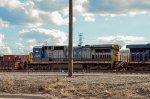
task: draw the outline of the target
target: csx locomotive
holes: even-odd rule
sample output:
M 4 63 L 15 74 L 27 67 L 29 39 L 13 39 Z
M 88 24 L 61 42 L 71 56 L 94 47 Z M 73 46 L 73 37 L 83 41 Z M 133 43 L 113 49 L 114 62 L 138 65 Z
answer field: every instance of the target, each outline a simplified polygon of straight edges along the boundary
M 76 71 L 91 69 L 110 69 L 112 68 L 114 63 L 118 61 L 118 58 L 119 46 L 114 44 L 107 44 L 105 45 L 93 45 L 77 46 L 73 48 L 74 71 L 78 70 Z M 37 46 L 33 48 L 33 52 L 29 55 L 28 69 L 35 69 L 50 70 L 55 71 L 59 70 L 59 71 L 68 69 L 68 47 L 66 46 Z
M 128 70 L 140 70 L 145 71 L 146 70 L 147 71 L 148 70 L 149 72 L 150 68 L 150 44 L 136 44 L 132 45 L 128 45 L 125 47 L 130 49 L 129 60 L 127 63 L 128 63 Z

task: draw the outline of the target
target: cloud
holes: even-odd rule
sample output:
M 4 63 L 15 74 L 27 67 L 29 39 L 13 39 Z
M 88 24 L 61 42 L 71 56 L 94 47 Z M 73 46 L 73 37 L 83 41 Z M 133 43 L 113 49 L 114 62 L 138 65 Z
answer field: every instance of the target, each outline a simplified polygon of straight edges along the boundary
M 137 44 L 143 42 L 141 43 L 146 43 L 147 42 L 145 37 L 137 36 L 130 36 L 118 35 L 116 36 L 102 36 L 97 38 L 98 45 L 99 44 L 118 44 L 122 46 L 124 46 L 128 44 Z
M 0 34 L 0 54 L 2 55 L 7 54 L 11 54 L 12 53 L 11 49 L 7 46 L 6 47 L 6 42 L 4 40 L 5 38 L 3 34 L 1 32 Z
M 150 1 L 148 0 L 128 0 L 130 1 L 122 0 L 74 0 L 73 3 L 74 15 L 77 16 L 85 16 L 87 14 L 104 15 L 102 16 L 107 15 L 105 16 L 110 15 L 114 16 L 117 15 L 130 15 L 145 14 L 150 12 Z M 34 2 L 34 7 L 43 11 L 58 11 L 67 10 L 64 12 L 68 13 L 68 0 L 29 0 L 33 2 Z
M 67 25 L 68 23 L 68 16 L 69 12 L 68 7 L 68 0 L 27 0 L 26 2 L 22 2 L 18 0 L 0 0 L 0 13 L 2 13 L 0 16 L 0 18 L 4 21 L 11 23 L 9 24 L 18 25 L 22 25 L 31 27 L 35 27 L 40 26 L 44 24 L 51 24 L 60 26 L 61 25 Z M 73 7 L 74 11 L 74 17 L 76 17 L 81 16 L 85 18 L 85 21 L 94 22 L 95 20 L 95 16 L 125 16 L 130 15 L 128 16 L 133 16 L 141 14 L 146 14 L 150 12 L 150 1 L 148 0 L 128 0 L 130 1 L 122 0 L 74 0 L 73 3 L 74 3 Z M 91 15 L 93 16 L 88 16 Z
M 128 15 L 132 16 L 140 14 L 145 14 L 150 12 L 150 1 L 148 0 L 128 0 L 130 1 L 124 0 L 89 0 L 88 7 L 88 11 L 97 15 L 106 16 L 120 16 L 118 15 L 123 16 Z
M 77 14 L 79 16 L 83 15 L 87 12 L 87 8 L 88 0 L 74 0 L 74 1 L 73 4 L 74 2 L 73 8 L 75 17 Z
M 62 25 L 67 25 L 68 23 L 66 16 L 65 18 L 64 18 L 59 11 L 50 11 L 49 9 L 45 10 L 44 10 L 39 7 L 38 9 L 38 5 L 35 5 L 35 0 L 34 2 L 32 1 L 28 1 L 23 3 L 18 0 L 0 0 L 1 4 L 0 2 L 0 14 L 1 12 L 0 18 L 5 21 L 9 22 L 11 24 L 16 25 L 20 25 L 35 27 L 39 26 L 43 24 L 47 24 Z M 42 6 L 42 3 L 41 4 Z
M 0 28 L 5 28 L 9 26 L 9 23 L 0 19 Z
M 15 42 L 16 50 L 15 52 L 14 50 L 14 53 L 21 54 L 27 54 L 32 51 L 33 47 L 37 45 L 37 41 L 33 39 L 24 39 L 20 38 L 18 41 L 20 42 Z M 23 41 L 26 40 L 26 42 Z
M 19 32 L 20 37 L 27 38 L 25 39 L 30 39 L 30 41 L 34 39 L 41 41 L 41 42 L 46 41 L 47 41 L 52 44 L 62 44 L 66 41 L 67 37 L 66 39 L 66 33 L 63 32 L 58 30 L 52 29 L 53 30 L 41 28 L 32 28 L 34 29 L 23 30 Z
M 37 9 L 39 9 L 45 11 L 57 11 L 61 9 L 64 9 L 67 5 L 68 7 L 68 0 L 29 0 L 33 2 L 34 2 L 36 10 Z
M 94 15 L 88 14 L 86 15 L 85 16 L 85 21 L 88 22 L 95 22 L 95 20 Z
M 95 20 L 95 16 L 113 16 L 111 17 L 118 16 L 133 16 L 142 14 L 146 14 L 150 13 L 150 1 L 148 0 L 128 0 L 130 1 L 124 0 L 74 0 L 74 16 L 82 16 L 86 19 L 84 20 L 87 21 L 94 22 Z M 66 8 L 64 12 L 67 12 L 67 8 Z M 90 16 L 88 15 L 92 15 L 92 17 Z
M 19 31 L 19 37 L 20 37 L 19 41 L 20 43 L 17 42 L 15 43 L 18 47 L 19 48 L 25 51 L 29 51 L 27 52 L 31 51 L 34 46 L 41 46 L 46 44 L 47 43 L 49 45 L 63 45 L 65 44 L 67 40 L 67 36 L 65 32 L 59 30 L 51 29 L 53 30 L 41 28 L 32 28 L 34 29 L 30 29 Z M 24 42 L 25 41 L 27 42 Z
M 50 21 L 55 24 L 60 26 L 61 25 L 67 25 L 68 23 L 68 18 L 64 19 L 62 18 L 61 14 L 57 11 L 54 12 L 53 11 L 49 17 L 51 20 Z
M 133 16 L 141 14 L 146 14 L 150 13 L 150 1 L 148 0 L 128 0 L 130 1 L 124 0 L 74 0 L 73 3 L 74 3 L 73 8 L 74 6 L 74 16 L 78 17 L 79 16 L 83 16 L 85 19 L 85 21 L 89 21 L 94 22 L 95 20 L 95 16 L 113 16 L 111 17 L 118 16 Z M 68 10 L 68 7 L 67 7 L 63 9 L 64 14 L 67 15 L 68 13 L 67 14 Z M 92 15 L 92 17 L 90 16 L 88 15 Z

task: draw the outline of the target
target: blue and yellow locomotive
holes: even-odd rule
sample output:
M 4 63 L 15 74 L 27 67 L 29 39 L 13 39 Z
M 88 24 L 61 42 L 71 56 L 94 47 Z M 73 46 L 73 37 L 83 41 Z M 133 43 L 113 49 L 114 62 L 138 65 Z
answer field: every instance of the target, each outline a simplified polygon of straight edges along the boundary
M 91 69 L 111 69 L 113 66 L 118 60 L 118 53 L 120 48 L 118 45 L 112 44 L 104 44 L 102 45 L 91 45 L 79 46 L 73 47 L 73 49 L 74 71 L 84 70 Z M 67 70 L 68 68 L 68 47 L 66 46 L 35 46 L 32 53 L 30 53 L 29 58 L 29 60 L 27 68 L 30 69 L 50 70 L 55 71 Z
M 130 56 L 128 63 L 128 70 L 135 70 L 133 71 L 138 70 L 145 71 L 146 70 L 150 70 L 150 44 L 136 44 L 132 45 L 127 45 L 126 47 L 130 49 L 130 54 L 129 58 Z

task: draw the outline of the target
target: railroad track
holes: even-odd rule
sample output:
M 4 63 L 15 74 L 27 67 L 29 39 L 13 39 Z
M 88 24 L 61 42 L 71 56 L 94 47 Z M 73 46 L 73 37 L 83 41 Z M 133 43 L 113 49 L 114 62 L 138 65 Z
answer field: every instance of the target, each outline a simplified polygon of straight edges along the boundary
M 38 77 L 55 77 L 53 78 L 62 77 L 66 77 L 69 75 L 66 73 L 40 73 L 42 72 L 38 73 L 33 72 L 31 73 L 32 72 L 28 73 L 24 73 L 20 72 L 16 73 L 17 72 L 9 73 L 5 73 L 7 72 L 3 73 L 0 73 L 0 76 L 3 77 L 12 77 L 10 76 L 15 77 L 35 77 L 33 76 Z M 121 74 L 123 73 L 119 74 L 113 73 L 114 74 L 110 73 L 73 73 L 73 79 L 74 77 L 83 76 L 95 76 L 99 77 L 97 76 L 103 77 L 108 76 L 113 77 L 118 76 L 119 77 L 124 76 L 129 77 L 133 76 L 132 77 L 140 76 L 138 77 L 145 77 L 150 76 L 149 74 L 140 74 L 142 73 L 134 74 L 136 73 L 131 74 L 125 73 L 127 74 Z
M 77 72 L 73 72 L 77 74 L 78 73 L 85 73 L 86 75 L 86 73 L 90 74 L 91 72 L 91 74 L 102 73 L 106 73 L 121 74 L 150 74 L 150 71 L 119 71 L 105 70 L 89 70 L 82 72 L 83 71 Z M 30 73 L 42 73 L 43 72 L 53 74 L 62 73 L 66 73 L 67 75 L 67 71 L 63 72 L 57 72 L 59 71 L 55 72 L 56 71 L 52 72 L 51 70 L 33 70 L 35 71 L 31 70 L 0 70 L 0 73 L 5 72 L 15 72 Z

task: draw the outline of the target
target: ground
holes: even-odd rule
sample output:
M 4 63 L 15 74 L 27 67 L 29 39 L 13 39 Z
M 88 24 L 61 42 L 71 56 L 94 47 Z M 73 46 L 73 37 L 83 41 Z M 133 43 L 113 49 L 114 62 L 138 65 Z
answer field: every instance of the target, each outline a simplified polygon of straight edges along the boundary
M 45 96 L 50 99 L 58 99 L 62 98 L 67 99 L 65 98 L 72 99 L 149 99 L 150 97 L 150 75 L 148 74 L 129 74 L 101 73 L 96 73 L 93 77 L 92 75 L 84 76 L 87 74 L 80 75 L 76 75 L 70 78 L 65 75 L 55 75 L 57 76 L 51 75 L 45 75 L 47 76 L 36 74 L 38 75 L 29 75 L 32 73 L 16 73 L 18 74 L 12 73 L 0 73 L 0 93 L 3 94 L 36 94 Z

